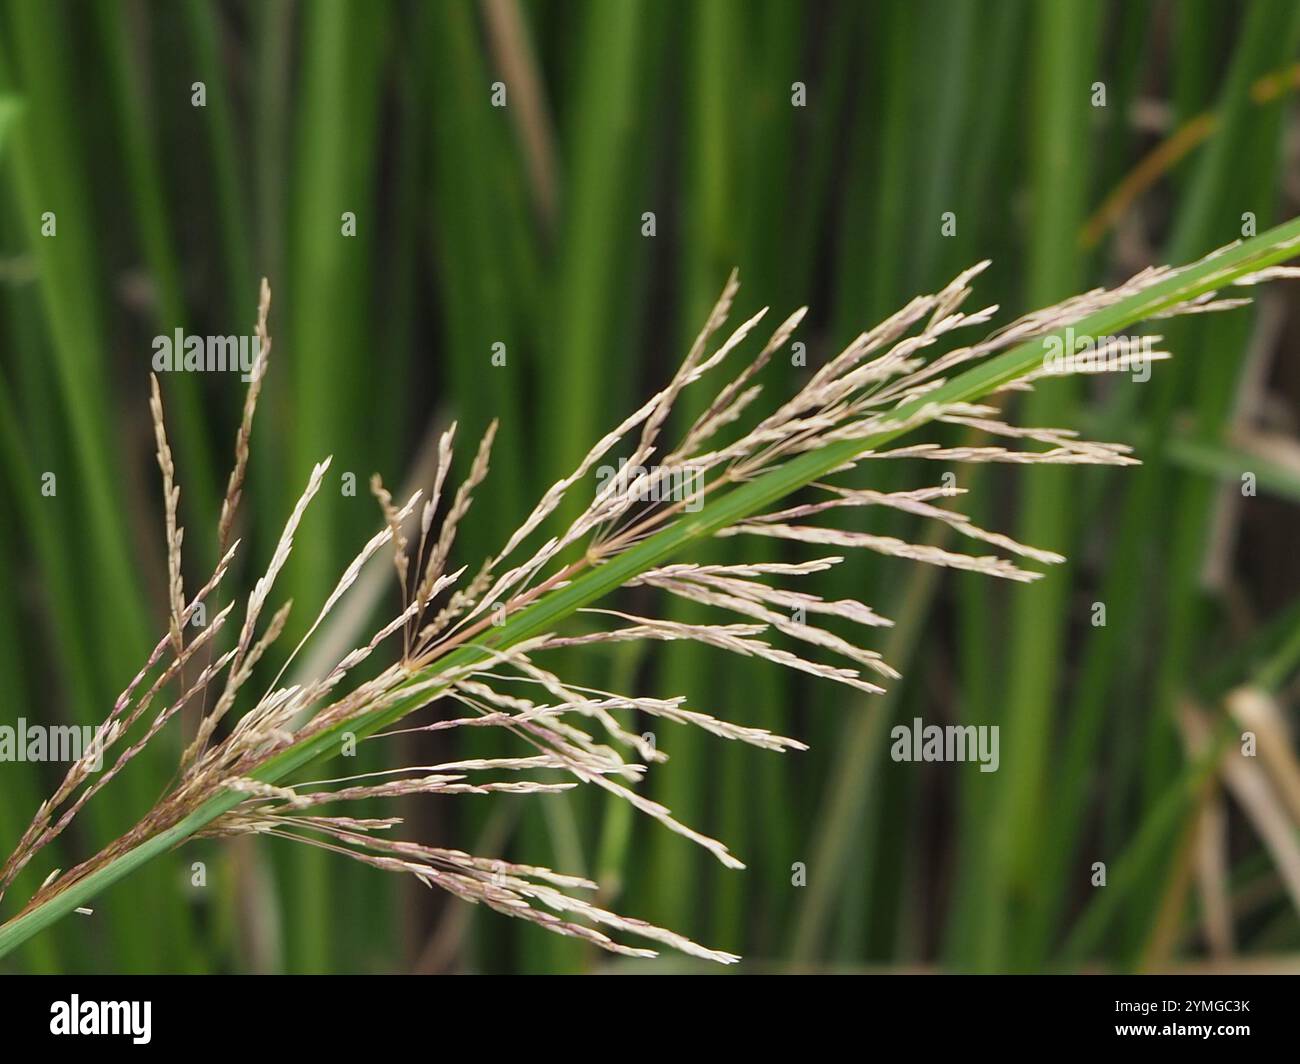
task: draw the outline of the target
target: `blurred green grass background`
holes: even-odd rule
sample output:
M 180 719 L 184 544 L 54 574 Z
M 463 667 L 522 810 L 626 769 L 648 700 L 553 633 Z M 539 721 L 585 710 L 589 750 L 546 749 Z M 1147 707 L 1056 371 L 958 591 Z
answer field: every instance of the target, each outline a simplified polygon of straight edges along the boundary
M 777 0 L 522 0 L 185 2 L 0 0 L 0 721 L 97 722 L 166 626 L 161 506 L 146 399 L 152 336 L 251 332 L 259 276 L 272 282 L 274 360 L 256 430 L 244 525 L 245 579 L 253 578 L 312 463 L 329 453 L 359 492 L 322 491 L 293 554 L 289 593 L 311 603 L 379 522 L 365 480 L 416 481 L 429 436 L 457 418 L 467 439 L 501 417 L 495 470 L 466 531 L 475 547 L 503 542 L 539 494 L 677 363 L 733 265 L 743 281 L 738 314 L 812 306 L 803 334 L 811 366 L 908 299 L 991 257 L 976 298 L 1012 315 L 1159 262 L 1189 260 L 1295 211 L 1300 188 L 1292 98 L 1300 9 L 1291 3 L 903 0 L 799 4 Z M 1177 356 L 1146 383 L 1058 381 L 1019 401 L 1018 419 L 1134 443 L 1141 469 L 957 469 L 976 520 L 1071 558 L 1030 589 L 873 558 L 855 558 L 835 586 L 899 621 L 881 646 L 906 678 L 871 701 L 689 647 L 581 661 L 591 680 L 690 698 L 701 708 L 805 739 L 812 751 L 780 758 L 671 727 L 658 738 L 672 758 L 646 784 L 681 819 L 725 840 L 750 868 L 739 874 L 600 795 L 425 801 L 402 808 L 421 838 L 595 875 L 612 906 L 745 955 L 752 970 L 1145 968 L 1196 964 L 1300 967 L 1296 809 L 1262 842 L 1259 809 L 1241 810 L 1185 745 L 1179 713 L 1189 702 L 1224 729 L 1228 694 L 1249 686 L 1293 719 L 1299 616 L 1296 300 L 1280 285 L 1252 308 L 1161 329 Z M 265 843 L 190 846 L 155 863 L 4 963 L 18 971 L 591 971 L 608 959 L 345 861 Z M 215 521 L 244 387 L 232 376 L 171 374 L 162 381 L 178 468 L 190 584 L 215 562 Z M 55 866 L 67 867 L 131 824 L 170 779 L 176 734 L 20 879 L 4 915 Z M 1001 770 L 891 762 L 888 727 L 912 718 L 1002 726 Z M 1183 133 L 1190 147 L 1130 199 L 1095 247 L 1081 240 L 1087 219 L 1150 152 Z M 0 765 L 0 850 L 16 840 L 57 766 Z M 881 464 L 880 488 L 934 483 L 935 470 Z M 917 531 L 896 513 L 859 518 L 865 528 L 905 537 Z M 792 387 L 805 369 L 778 364 L 770 390 Z M 1241 497 L 1242 472 L 1258 476 L 1258 495 Z M 1107 863 L 1107 886 L 1091 887 L 1093 862 Z M 1234 935 L 1213 931 L 1227 907 Z

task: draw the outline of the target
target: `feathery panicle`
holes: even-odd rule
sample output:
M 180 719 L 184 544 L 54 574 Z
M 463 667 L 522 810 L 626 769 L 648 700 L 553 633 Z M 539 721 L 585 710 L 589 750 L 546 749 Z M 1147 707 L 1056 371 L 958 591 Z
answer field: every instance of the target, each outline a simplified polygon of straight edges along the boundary
M 491 451 L 499 423 L 494 419 L 489 425 L 481 441 L 467 477 L 457 490 L 450 509 L 443 522 L 439 536 L 426 563 L 417 599 L 423 611 L 426 596 L 432 598 L 432 587 L 442 575 L 455 540 L 459 525 L 471 507 L 475 490 L 487 476 Z M 447 461 L 440 457 L 438 488 L 440 491 Z
M 262 385 L 269 363 L 271 344 L 268 327 L 271 292 L 268 280 L 264 277 L 261 283 L 255 333 L 258 343 L 258 352 L 252 368 L 235 445 L 235 462 L 230 475 L 220 514 L 218 530 L 219 551 L 224 552 L 230 539 L 247 469 L 253 420 Z
M 245 696 L 256 668 L 274 649 L 290 608 L 283 604 L 259 638 L 257 623 L 329 462 L 317 464 L 247 602 L 234 644 L 214 657 L 231 606 L 186 647 L 181 632 L 191 613 L 219 585 L 235 554 L 229 540 L 245 474 L 253 414 L 267 365 L 269 286 L 262 286 L 257 329 L 261 345 L 248 390 L 218 532 L 223 561 L 188 606 L 181 586 L 177 492 L 157 380 L 150 386 L 166 513 L 170 629 L 104 721 L 103 746 L 130 741 L 107 774 L 94 782 L 86 759 L 74 765 L 0 870 L 0 893 L 42 847 L 192 699 L 217 692 L 182 757 L 179 781 L 135 827 L 79 866 L 52 874 L 27 905 L 36 908 L 183 822 L 207 836 L 264 835 L 339 853 L 612 952 L 647 957 L 654 951 L 612 938 L 626 935 L 717 962 L 738 959 L 650 925 L 609 912 L 578 896 L 595 885 L 580 878 L 387 837 L 397 818 L 356 818 L 321 809 L 338 803 L 394 797 L 553 793 L 583 784 L 600 788 L 712 853 L 726 867 L 744 867 L 723 843 L 695 831 L 636 789 L 648 767 L 668 757 L 631 727 L 633 713 L 663 719 L 776 752 L 803 748 L 802 742 L 686 708 L 684 697 L 659 699 L 581 688 L 543 667 L 546 651 L 631 640 L 686 640 L 773 663 L 871 693 L 897 674 L 879 655 L 830 627 L 851 624 L 867 633 L 892 623 L 864 603 L 778 586 L 839 564 L 842 556 L 729 565 L 666 561 L 672 551 L 710 535 L 741 535 L 859 549 L 1024 582 L 1039 576 L 1004 555 L 1048 566 L 1063 559 L 977 525 L 939 501 L 963 492 L 926 486 L 887 492 L 838 480 L 872 468 L 867 461 L 901 457 L 974 462 L 1126 465 L 1135 461 L 1123 446 L 1082 441 L 1065 429 L 1016 427 L 979 399 L 999 391 L 1028 389 L 1059 370 L 1023 360 L 961 401 L 942 401 L 950 374 L 1042 338 L 1183 275 L 1168 268 L 1147 269 L 1116 289 L 1092 291 L 1029 314 L 964 347 L 951 341 L 958 330 L 986 325 L 998 308 L 963 311 L 981 262 L 935 293 L 918 297 L 826 361 L 797 393 L 767 415 L 753 416 L 761 372 L 806 315 L 802 308 L 785 319 L 742 370 L 721 382 L 674 449 L 658 444 L 679 395 L 714 372 L 764 319 L 760 311 L 715 346 L 739 287 L 734 272 L 685 359 L 667 385 L 595 444 L 571 474 L 552 485 L 498 552 L 489 555 L 466 586 L 449 566 L 458 529 L 487 473 L 497 422 L 489 425 L 467 474 L 435 531 L 456 426 L 441 436 L 433 486 L 421 508 L 413 566 L 406 528 L 420 494 L 398 508 L 377 476 L 372 482 L 385 522 L 341 576 L 311 627 L 260 697 Z M 286 786 L 283 776 L 347 732 L 377 743 L 402 732 L 485 727 L 505 729 L 519 744 L 519 755 L 462 759 Z M 391 541 L 402 598 L 401 611 L 318 676 L 281 688 L 284 669 L 355 582 L 367 560 Z M 808 523 L 824 513 L 878 505 L 946 526 L 998 553 L 974 556 L 880 535 Z M 715 624 L 687 624 L 588 606 L 603 595 L 631 586 L 650 588 L 732 615 Z M 1223 310 L 1241 302 L 1207 290 L 1212 283 L 1255 283 L 1298 272 L 1280 267 L 1242 276 L 1225 263 L 1160 305 L 1162 316 Z M 494 570 L 546 524 L 601 460 L 621 450 L 626 459 L 567 523 L 501 575 Z M 968 427 L 1005 440 L 1005 446 L 886 445 L 899 435 L 931 420 Z M 748 483 L 826 447 L 836 449 L 812 473 L 765 494 L 742 496 Z M 201 649 L 210 662 L 180 696 L 144 722 L 158 692 Z M 345 690 L 342 682 L 401 629 L 401 656 Z M 687 502 L 743 498 L 744 506 L 696 511 Z M 661 531 L 675 537 L 666 548 L 631 553 Z M 587 629 L 561 633 L 557 627 L 579 610 Z M 1137 365 L 1122 349 L 1106 368 Z M 822 653 L 848 660 L 856 669 L 824 663 Z M 670 489 L 687 480 L 695 486 L 689 499 Z M 427 710 L 426 719 L 398 729 L 395 723 Z M 564 562 L 577 542 L 585 545 L 580 559 Z M 811 496 L 781 501 L 800 487 Z M 1166 353 L 1143 351 L 1144 365 Z
M 151 394 L 150 405 L 155 433 L 158 464 L 162 475 L 164 500 L 167 547 L 169 605 L 170 609 L 170 633 L 175 653 L 179 656 L 183 649 L 183 626 L 182 615 L 185 609 L 181 564 L 182 528 L 178 527 L 178 509 L 180 489 L 174 482 L 175 472 L 173 459 L 166 435 L 161 396 L 156 374 L 150 373 Z
M 421 512 L 420 537 L 417 553 L 417 559 L 425 557 L 425 546 L 441 497 L 446 478 L 450 470 L 453 452 L 452 447 L 458 423 L 453 422 L 439 439 L 437 464 L 433 486 Z M 440 574 L 426 572 L 419 584 L 416 597 L 422 611 L 434 594 L 433 588 L 439 578 Z
M 224 688 L 214 709 L 200 720 L 197 735 L 182 757 L 182 768 L 188 768 L 203 750 L 218 724 L 232 706 L 236 695 L 251 674 L 250 668 L 244 668 L 258 618 L 278 574 L 288 560 L 294 536 L 308 505 L 317 492 L 332 459 L 327 458 L 314 467 L 307 486 L 294 507 L 278 542 L 266 573 L 258 579 L 248 600 L 244 621 Z

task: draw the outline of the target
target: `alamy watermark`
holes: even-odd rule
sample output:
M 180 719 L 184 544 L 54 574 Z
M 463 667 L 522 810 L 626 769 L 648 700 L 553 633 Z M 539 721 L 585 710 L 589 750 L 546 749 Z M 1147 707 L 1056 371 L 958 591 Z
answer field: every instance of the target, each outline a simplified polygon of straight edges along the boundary
M 178 327 L 172 335 L 159 335 L 154 338 L 152 365 L 155 372 L 240 372 L 242 381 L 252 381 L 252 370 L 260 354 L 262 340 L 257 336 L 207 336 L 187 335 Z
M 0 725 L 0 762 L 76 762 L 86 757 L 92 772 L 102 769 L 104 740 L 102 726 L 50 725 L 28 724 L 25 718 L 19 717 L 15 725 Z
M 1000 733 L 998 725 L 925 725 L 921 718 L 914 718 L 911 725 L 899 724 L 891 729 L 891 759 L 897 762 L 951 762 L 978 761 L 982 772 L 997 772 L 1000 762 Z
M 1151 377 L 1151 363 L 1162 355 L 1154 348 L 1158 338 L 1154 336 L 1106 336 L 1076 335 L 1072 326 L 1066 328 L 1063 334 L 1054 334 L 1044 338 L 1045 353 L 1043 363 L 1044 372 L 1051 375 L 1064 375 L 1078 373 L 1130 372 L 1134 382 L 1145 383 Z
M 632 496 L 633 501 L 650 503 L 681 502 L 684 512 L 697 512 L 702 508 L 705 491 L 703 470 L 683 466 L 630 466 L 626 458 L 620 460 L 617 467 L 608 464 L 598 467 L 596 471 L 599 493 L 614 483 Z
M 50 1034 L 79 1036 L 94 1035 L 129 1036 L 134 1044 L 148 1044 L 151 1039 L 151 1001 L 107 1001 L 83 1000 L 76 994 L 72 994 L 69 1000 L 56 1000 L 51 1005 Z

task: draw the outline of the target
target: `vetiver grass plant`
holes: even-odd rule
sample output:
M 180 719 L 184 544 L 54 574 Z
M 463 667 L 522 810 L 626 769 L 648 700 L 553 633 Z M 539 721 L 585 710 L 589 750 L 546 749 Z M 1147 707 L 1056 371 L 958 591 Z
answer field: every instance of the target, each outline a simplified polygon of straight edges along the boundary
M 543 868 L 394 839 L 398 819 L 320 811 L 334 803 L 409 795 L 536 793 L 585 785 L 607 791 L 736 868 L 742 864 L 721 841 L 700 834 L 635 789 L 647 768 L 666 754 L 632 727 L 628 714 L 686 724 L 726 739 L 779 751 L 803 745 L 762 728 L 744 727 L 686 707 L 683 699 L 620 694 L 570 684 L 546 667 L 548 651 L 627 641 L 685 641 L 788 667 L 875 695 L 896 673 L 880 654 L 805 618 L 883 628 L 890 622 L 856 599 L 827 599 L 787 585 L 844 561 L 831 555 L 795 562 L 699 564 L 689 552 L 712 537 L 747 536 L 869 551 L 1026 583 L 1038 575 L 1006 555 L 1048 565 L 1065 559 L 977 525 L 939 502 L 952 492 L 945 485 L 883 491 L 874 484 L 883 459 L 909 457 L 941 462 L 1134 465 L 1127 446 L 1086 442 L 1065 428 L 1018 427 L 1003 420 L 996 398 L 1054 376 L 1044 354 L 1066 336 L 1107 338 L 1147 320 L 1237 308 L 1246 300 L 1220 292 L 1296 273 L 1282 264 L 1300 249 L 1299 219 L 1180 268 L 1147 269 L 1117 288 L 1094 290 L 1032 313 L 965 345 L 956 331 L 988 324 L 998 309 L 963 310 L 983 262 L 932 295 L 917 297 L 816 369 L 794 395 L 761 416 L 762 375 L 790 340 L 805 311 L 788 316 L 740 370 L 728 372 L 766 312 L 757 313 L 719 342 L 737 287 L 734 275 L 670 383 L 595 444 L 573 471 L 551 487 L 497 552 L 453 566 L 457 532 L 487 479 L 497 424 L 489 425 L 458 488 L 449 489 L 455 425 L 442 434 L 429 490 L 396 503 L 377 476 L 371 484 L 385 522 L 330 589 L 314 588 L 322 602 L 266 690 L 254 696 L 253 671 L 286 629 L 292 604 L 269 605 L 307 509 L 321 489 L 330 460 L 319 461 L 288 516 L 266 569 L 236 615 L 234 601 L 216 610 L 239 543 L 231 542 L 249 463 L 254 414 L 268 364 L 269 289 L 264 284 L 257 322 L 261 351 L 246 398 L 218 527 L 220 561 L 204 584 L 188 598 L 184 587 L 178 486 L 157 380 L 151 395 L 167 540 L 169 628 L 101 724 L 103 773 L 85 756 L 39 809 L 0 872 L 0 891 L 7 890 L 35 855 L 193 703 L 203 708 L 167 792 L 132 829 L 78 865 L 51 873 L 0 933 L 1 956 L 160 853 L 195 836 L 269 835 L 336 852 L 612 951 L 648 955 L 624 938 L 642 938 L 714 961 L 737 959 L 644 921 L 618 915 L 582 897 L 596 883 Z M 282 686 L 285 671 L 377 554 L 390 550 L 402 598 L 402 611 L 316 677 Z M 519 743 L 515 754 L 331 776 L 320 767 L 362 742 L 385 743 L 405 731 L 499 728 Z M 820 514 L 855 507 L 888 507 L 923 517 L 999 554 L 977 554 L 808 522 Z M 632 585 L 650 587 L 732 617 L 717 624 L 664 620 L 595 604 Z M 990 440 L 957 447 L 903 440 L 933 423 L 973 430 Z M 394 659 L 373 678 L 348 687 L 349 674 L 378 652 Z M 1108 367 L 1124 373 L 1154 354 L 1109 347 Z M 670 437 L 670 414 L 686 397 L 703 392 L 683 430 Z M 620 471 L 587 496 L 597 463 L 617 458 Z M 188 639 L 190 619 L 200 604 L 213 609 L 200 634 Z M 663 498 L 665 485 L 698 484 L 690 498 Z

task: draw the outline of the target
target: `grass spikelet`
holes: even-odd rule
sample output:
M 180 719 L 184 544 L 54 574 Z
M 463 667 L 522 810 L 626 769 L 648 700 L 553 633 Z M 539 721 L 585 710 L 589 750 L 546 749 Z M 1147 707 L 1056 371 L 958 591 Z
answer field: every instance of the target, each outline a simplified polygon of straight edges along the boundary
M 171 451 L 166 435 L 161 396 L 156 374 L 150 374 L 150 406 L 155 433 L 158 464 L 162 475 L 166 530 L 170 627 L 170 632 L 175 654 L 179 657 L 183 650 L 182 618 L 185 608 L 181 562 L 183 531 L 178 525 L 179 487 L 175 485 L 175 469 Z

